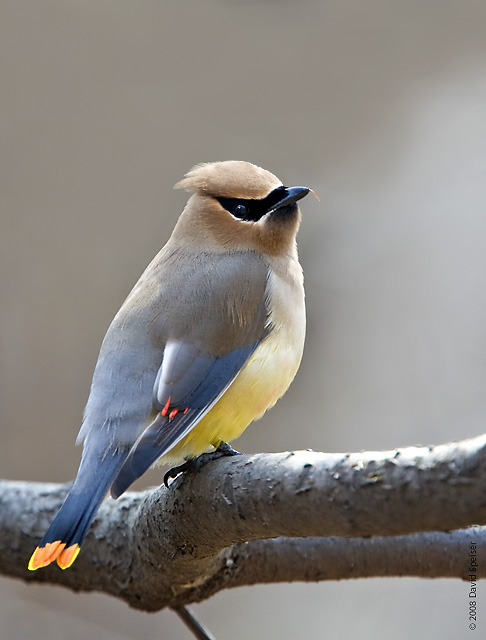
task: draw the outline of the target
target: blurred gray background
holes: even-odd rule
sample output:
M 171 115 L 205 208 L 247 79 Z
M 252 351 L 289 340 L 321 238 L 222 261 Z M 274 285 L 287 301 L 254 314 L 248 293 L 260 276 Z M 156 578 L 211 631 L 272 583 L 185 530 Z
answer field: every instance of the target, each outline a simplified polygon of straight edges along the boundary
M 225 0 L 103 0 L 2 0 L 0 7 L 0 122 L 1 152 L 0 345 L 1 477 L 62 482 L 74 477 L 81 451 L 74 444 L 101 340 L 110 321 L 141 272 L 168 237 L 187 197 L 171 187 L 197 162 L 230 159 L 250 160 L 276 173 L 285 183 L 311 185 L 321 197 L 305 199 L 299 245 L 306 276 L 309 334 L 301 370 L 286 397 L 238 441 L 237 447 L 245 452 L 312 448 L 327 451 L 378 449 L 463 438 L 484 432 L 486 409 L 486 5 L 485 0 L 303 0 L 296 2 Z M 194 608 L 220 639 L 317 637 L 430 638 L 468 638 L 468 587 L 461 581 L 390 579 L 307 585 L 260 586 L 223 593 Z M 63 590 L 2 579 L 0 583 L 0 637 L 8 640 L 183 639 L 190 636 L 171 612 L 144 615 L 100 594 L 75 595 Z M 486 586 L 479 585 L 479 616 L 486 616 Z M 160 482 L 160 473 L 149 473 L 139 487 Z

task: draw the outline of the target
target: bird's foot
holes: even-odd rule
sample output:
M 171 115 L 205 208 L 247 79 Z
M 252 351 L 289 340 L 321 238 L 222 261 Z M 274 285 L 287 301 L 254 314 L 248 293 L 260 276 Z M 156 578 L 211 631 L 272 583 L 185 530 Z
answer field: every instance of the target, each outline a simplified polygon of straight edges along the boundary
M 222 441 L 214 451 L 201 454 L 201 455 L 196 458 L 191 459 L 180 465 L 170 469 L 165 473 L 163 481 L 166 487 L 169 488 L 169 480 L 175 478 L 180 474 L 192 470 L 198 471 L 209 462 L 223 457 L 230 456 L 241 455 L 241 453 L 235 450 L 227 443 Z

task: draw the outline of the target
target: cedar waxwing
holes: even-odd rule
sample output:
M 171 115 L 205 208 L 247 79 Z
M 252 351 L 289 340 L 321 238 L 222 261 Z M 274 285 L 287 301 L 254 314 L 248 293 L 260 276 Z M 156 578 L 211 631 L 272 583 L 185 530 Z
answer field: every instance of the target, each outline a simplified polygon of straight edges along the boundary
M 147 268 L 113 320 L 102 343 L 78 440 L 85 444 L 77 477 L 62 507 L 31 558 L 28 569 L 35 570 L 56 561 L 63 570 L 73 563 L 97 510 L 109 490 L 115 499 L 158 460 L 168 464 L 196 458 L 212 447 L 225 453 L 224 443 L 237 438 L 253 420 L 260 418 L 286 391 L 299 367 L 304 345 L 305 321 L 303 277 L 297 254 L 296 237 L 301 218 L 297 202 L 310 192 L 306 187 L 285 187 L 273 174 L 245 161 L 229 161 L 197 165 L 175 186 L 193 192 L 168 242 Z

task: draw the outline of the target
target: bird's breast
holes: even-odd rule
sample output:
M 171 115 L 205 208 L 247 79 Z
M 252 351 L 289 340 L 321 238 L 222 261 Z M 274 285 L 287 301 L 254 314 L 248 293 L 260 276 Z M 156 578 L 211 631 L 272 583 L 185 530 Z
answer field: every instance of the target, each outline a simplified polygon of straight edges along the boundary
M 252 421 L 259 419 L 286 392 L 298 369 L 303 352 L 305 333 L 305 306 L 301 272 L 299 267 L 295 278 L 283 277 L 274 271 L 270 272 L 268 284 L 269 312 L 269 335 L 262 341 L 228 389 L 208 413 L 183 440 L 164 456 L 161 462 L 171 464 L 184 458 L 196 457 L 208 449 L 210 445 L 217 446 L 221 440 L 228 442 L 238 437 Z

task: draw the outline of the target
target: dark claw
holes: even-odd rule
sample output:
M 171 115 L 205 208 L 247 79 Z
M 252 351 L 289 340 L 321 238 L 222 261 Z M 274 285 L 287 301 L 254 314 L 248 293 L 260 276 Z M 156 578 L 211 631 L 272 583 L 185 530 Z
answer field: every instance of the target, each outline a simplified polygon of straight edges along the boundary
M 202 454 L 196 458 L 191 459 L 180 465 L 170 469 L 165 473 L 163 481 L 166 487 L 169 488 L 169 480 L 176 477 L 181 474 L 191 470 L 198 471 L 209 462 L 223 457 L 230 456 L 241 455 L 241 453 L 235 450 L 227 443 L 222 441 L 215 451 Z
M 197 469 L 196 464 L 196 459 L 191 459 L 180 465 L 172 468 L 167 471 L 164 475 L 163 481 L 166 487 L 169 488 L 169 480 L 173 478 L 175 479 L 178 475 L 187 471 L 191 469 Z

